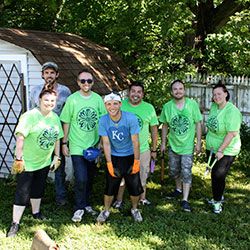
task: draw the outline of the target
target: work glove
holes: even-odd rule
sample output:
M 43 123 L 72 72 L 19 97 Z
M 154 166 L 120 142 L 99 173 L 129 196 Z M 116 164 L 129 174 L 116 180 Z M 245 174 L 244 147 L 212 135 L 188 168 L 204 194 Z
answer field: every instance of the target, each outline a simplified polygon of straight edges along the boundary
M 58 156 L 54 155 L 52 162 L 50 166 L 50 170 L 51 172 L 55 172 L 58 167 L 60 166 L 61 162 L 61 158 Z
M 24 162 L 23 160 L 19 160 L 15 159 L 12 165 L 11 172 L 13 174 L 18 174 L 22 173 L 25 169 Z
M 138 160 L 134 159 L 134 162 L 132 168 L 131 174 L 135 174 L 139 172 L 140 170 L 140 160 Z

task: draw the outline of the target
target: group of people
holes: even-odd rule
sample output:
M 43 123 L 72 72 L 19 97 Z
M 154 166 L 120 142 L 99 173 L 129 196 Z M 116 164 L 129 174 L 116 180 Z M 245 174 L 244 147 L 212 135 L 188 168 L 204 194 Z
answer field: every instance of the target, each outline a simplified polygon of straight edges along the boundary
M 74 210 L 72 221 L 81 222 L 84 213 L 89 213 L 94 216 L 98 214 L 90 205 L 90 199 L 93 182 L 96 171 L 96 160 L 85 157 L 85 152 L 90 149 L 103 148 L 106 161 L 106 186 L 104 190 L 104 210 L 99 213 L 96 220 L 100 223 L 104 223 L 110 215 L 110 207 L 121 208 L 123 200 L 123 193 L 126 186 L 130 196 L 132 205 L 131 214 L 134 220 L 138 222 L 144 221 L 138 208 L 138 204 L 147 205 L 151 203 L 146 197 L 146 185 L 151 159 L 156 160 L 158 137 L 158 120 L 154 107 L 143 100 L 144 96 L 144 85 L 140 82 L 133 82 L 129 85 L 128 98 L 123 101 L 118 93 L 112 92 L 103 98 L 92 90 L 94 79 L 92 73 L 85 69 L 79 72 L 77 79 L 79 90 L 72 94 L 67 87 L 57 82 L 59 74 L 57 65 L 52 62 L 46 62 L 42 67 L 42 77 L 46 83 L 35 87 L 31 90 L 30 109 L 21 116 L 15 132 L 17 141 L 13 167 L 17 167 L 16 176 L 17 184 L 13 210 L 12 223 L 6 237 L 13 237 L 18 233 L 20 221 L 26 205 L 30 202 L 34 219 L 44 220 L 40 208 L 41 200 L 44 194 L 46 178 L 49 171 L 55 171 L 55 189 L 57 205 L 62 206 L 67 203 L 67 194 L 65 186 L 65 157 L 71 157 L 74 173 Z M 191 212 L 191 207 L 188 199 L 192 181 L 193 154 L 201 152 L 202 123 L 203 119 L 197 102 L 185 96 L 185 84 L 180 80 L 174 80 L 169 88 L 173 98 L 164 105 L 159 120 L 162 124 L 161 146 L 160 151 L 165 153 L 166 147 L 166 139 L 168 139 L 168 152 L 170 176 L 174 178 L 176 185 L 175 189 L 166 197 L 171 198 L 181 197 L 181 207 L 184 211 Z M 220 213 L 222 209 L 222 200 L 226 176 L 233 161 L 240 149 L 240 138 L 239 133 L 242 117 L 239 111 L 229 100 L 229 93 L 225 86 L 219 82 L 213 89 L 212 106 L 206 123 L 207 129 L 206 144 L 208 159 L 215 162 L 211 173 L 213 198 L 212 202 L 214 213 Z

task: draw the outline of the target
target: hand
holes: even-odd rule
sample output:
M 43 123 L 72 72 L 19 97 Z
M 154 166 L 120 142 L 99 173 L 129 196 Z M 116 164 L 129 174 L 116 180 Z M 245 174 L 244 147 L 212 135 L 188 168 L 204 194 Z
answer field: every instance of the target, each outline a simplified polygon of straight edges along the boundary
M 157 154 L 157 152 L 152 152 L 151 150 L 151 159 L 152 157 L 155 161 L 156 160 Z
M 132 168 L 131 174 L 135 174 L 139 172 L 140 170 L 140 160 L 134 159 L 134 162 Z
M 195 151 L 197 155 L 201 153 L 201 143 L 197 143 L 195 146 Z
M 69 149 L 67 145 L 65 144 L 63 144 L 62 147 L 62 152 L 64 156 L 69 157 L 70 155 Z
M 107 166 L 109 174 L 113 177 L 116 177 L 115 173 L 114 175 L 114 170 L 112 162 L 107 162 Z
M 22 160 L 17 160 L 15 159 L 12 165 L 11 172 L 13 174 L 18 174 L 22 173 L 25 169 L 24 161 Z
M 221 158 L 223 158 L 224 154 L 222 153 L 224 152 L 218 151 L 215 156 L 219 161 Z
M 55 172 L 58 167 L 60 166 L 61 162 L 61 158 L 59 156 L 55 155 L 54 154 L 53 160 L 50 166 L 50 170 L 51 172 Z
M 161 144 L 161 152 L 164 153 L 165 153 L 166 148 L 165 145 L 166 144 Z

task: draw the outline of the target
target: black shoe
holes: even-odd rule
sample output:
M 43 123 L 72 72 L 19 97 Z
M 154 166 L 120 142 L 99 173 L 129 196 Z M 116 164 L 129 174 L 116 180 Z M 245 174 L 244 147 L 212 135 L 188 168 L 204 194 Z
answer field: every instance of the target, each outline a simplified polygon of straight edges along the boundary
M 59 206 L 65 206 L 67 203 L 67 201 L 63 199 L 61 200 L 56 201 L 56 205 Z
M 187 212 L 191 212 L 191 208 L 189 202 L 184 200 L 181 201 L 181 206 L 183 210 L 183 211 Z
M 182 195 L 182 192 L 177 190 L 176 188 L 174 191 L 168 194 L 167 193 L 166 199 L 172 199 L 177 198 Z
M 6 237 L 15 237 L 17 233 L 18 232 L 20 227 L 18 223 L 14 223 L 14 221 L 11 225 L 11 226 L 8 232 L 7 233 Z
M 41 212 L 37 212 L 39 213 L 32 214 L 33 218 L 39 220 L 46 220 L 46 217 L 44 216 L 43 215 Z

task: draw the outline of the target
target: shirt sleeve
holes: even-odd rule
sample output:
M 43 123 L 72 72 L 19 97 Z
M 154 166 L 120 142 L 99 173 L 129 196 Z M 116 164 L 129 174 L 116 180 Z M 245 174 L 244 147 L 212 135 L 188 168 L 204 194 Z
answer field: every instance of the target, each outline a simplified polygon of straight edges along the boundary
M 152 106 L 152 113 L 151 111 L 152 116 L 151 114 L 150 126 L 160 125 L 159 124 L 158 119 L 154 108 Z
M 140 130 L 140 129 L 137 117 L 133 114 L 131 112 L 130 123 L 130 131 L 131 135 L 138 134 L 139 134 Z
M 31 128 L 35 125 L 32 122 L 31 118 L 28 113 L 24 113 L 20 118 L 17 126 L 15 131 L 15 135 L 17 135 L 19 133 L 23 135 L 25 137 L 27 137 L 30 132 Z
M 242 116 L 240 112 L 236 107 L 233 111 L 232 109 L 230 113 L 229 111 L 227 114 L 225 125 L 226 123 L 226 128 L 227 132 L 239 131 L 241 126 L 242 120 Z
M 200 110 L 198 103 L 195 101 L 193 103 L 194 106 L 193 113 L 195 123 L 202 121 L 203 118 L 201 113 Z
M 99 121 L 98 132 L 100 136 L 108 136 L 107 130 L 105 126 L 106 120 L 104 116 L 102 116 Z
M 164 105 L 161 112 L 160 119 L 159 119 L 161 123 L 167 123 L 167 120 L 165 112 L 166 108 L 166 106 Z
M 71 121 L 71 116 L 73 113 L 72 104 L 71 106 L 70 101 L 66 101 L 66 102 L 63 108 L 60 116 L 60 120 L 65 123 L 70 123 Z

